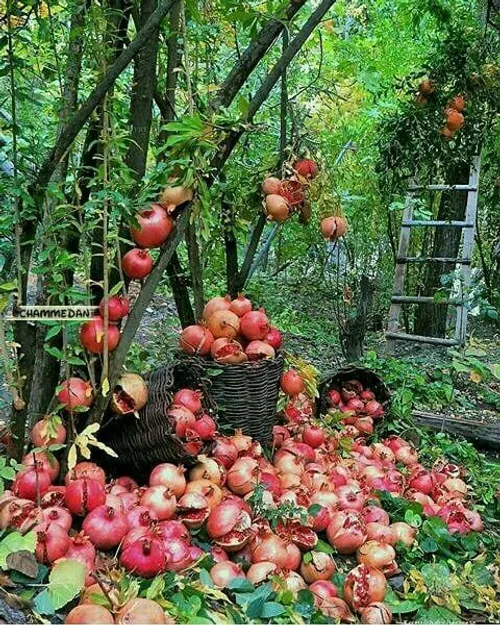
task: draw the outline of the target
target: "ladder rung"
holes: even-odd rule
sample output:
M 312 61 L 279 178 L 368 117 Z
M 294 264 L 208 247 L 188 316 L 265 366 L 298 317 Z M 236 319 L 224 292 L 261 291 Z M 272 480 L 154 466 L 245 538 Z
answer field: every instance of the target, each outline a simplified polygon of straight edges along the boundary
M 429 337 L 417 335 L 413 335 L 404 333 L 396 332 L 390 332 L 386 333 L 386 339 L 400 340 L 415 341 L 413 342 L 427 343 L 439 345 L 450 346 L 460 345 L 460 342 L 455 339 L 446 339 L 435 337 Z
M 449 263 L 453 263 L 458 264 L 467 265 L 471 263 L 471 259 L 463 259 L 448 257 L 400 257 L 395 261 L 399 264 L 404 264 L 409 262 L 416 263 L 430 262 Z
M 457 221 L 423 220 L 405 220 L 401 223 L 403 227 L 420 226 L 431 226 L 440 227 L 445 226 L 452 227 L 469 228 L 473 228 L 475 224 L 472 222 L 461 221 Z
M 405 304 L 403 303 L 427 304 L 442 305 L 446 305 L 463 306 L 463 300 L 459 299 L 455 299 L 435 300 L 434 297 L 428 296 L 407 296 L 393 295 L 391 299 L 391 303 Z
M 461 191 L 468 192 L 470 191 L 475 192 L 477 191 L 477 187 L 469 185 L 450 185 L 436 184 L 434 185 L 412 185 L 408 187 L 409 192 L 410 191 L 428 190 L 435 191 L 443 191 L 447 190 L 450 191 Z

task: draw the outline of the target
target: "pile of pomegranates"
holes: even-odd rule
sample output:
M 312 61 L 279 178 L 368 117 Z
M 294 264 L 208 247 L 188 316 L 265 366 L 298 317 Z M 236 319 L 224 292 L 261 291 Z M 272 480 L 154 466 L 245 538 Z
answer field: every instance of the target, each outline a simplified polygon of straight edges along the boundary
M 217 425 L 213 418 L 204 411 L 202 403 L 202 395 L 200 391 L 185 388 L 179 390 L 174 394 L 171 405 L 167 411 L 167 416 L 170 422 L 172 428 L 172 432 L 183 441 L 183 447 L 185 452 L 190 455 L 196 456 L 208 442 L 213 441 L 216 433 Z
M 422 504 L 424 517 L 439 516 L 452 532 L 482 531 L 481 515 L 467 507 L 468 491 L 461 467 L 439 460 L 431 469 L 420 464 L 418 451 L 401 437 L 393 436 L 369 445 L 363 431 L 348 423 L 338 432 L 311 418 L 291 419 L 284 425 L 275 426 L 272 453 L 265 455 L 261 445 L 238 430 L 233 436 L 219 436 L 215 431 L 215 424 L 203 414 L 200 394 L 188 389 L 179 390 L 167 415 L 181 435 L 191 444 L 191 429 L 201 441 L 214 439 L 211 453 L 197 456 L 197 462 L 189 471 L 167 462 L 154 467 L 145 486 L 126 476 L 108 480 L 102 468 L 92 462 L 80 462 L 65 476 L 64 484 L 55 485 L 59 472 L 58 461 L 43 452 L 30 453 L 22 460 L 25 467 L 0 499 L 0 529 L 11 527 L 23 532 L 33 529 L 37 535 L 36 558 L 48 566 L 62 558 L 76 559 L 87 567 L 87 587 L 95 584 L 95 575 L 105 575 L 99 564 L 101 551 L 116 555 L 115 564 L 132 574 L 150 579 L 167 571 L 181 572 L 205 554 L 202 545 L 209 544 L 213 563 L 209 573 L 217 588 L 226 589 L 235 578 L 245 578 L 256 585 L 269 580 L 277 591 L 309 589 L 313 593 L 316 607 L 331 619 L 349 620 L 356 611 L 362 623 L 390 623 L 392 616 L 384 601 L 388 578 L 399 571 L 395 548 L 399 541 L 410 549 L 417 537 L 418 529 L 404 522 L 392 522 L 380 499 L 380 490 Z M 345 577 L 342 600 L 332 578 L 344 555 L 354 556 L 358 563 Z M 345 393 L 363 394 L 364 408 L 373 400 L 367 391 L 347 382 L 330 401 L 338 406 L 355 398 Z M 304 393 L 295 371 L 289 370 L 281 381 L 292 402 Z M 334 556 L 315 549 L 320 537 L 334 548 Z M 353 439 L 349 452 L 342 441 L 347 435 Z
M 265 195 L 264 206 L 267 217 L 269 221 L 284 222 L 295 212 L 301 213 L 302 217 L 307 213 L 307 201 L 306 197 L 308 185 L 318 174 L 318 166 L 313 160 L 307 159 L 299 159 L 290 167 L 291 174 L 288 178 L 281 180 L 276 177 L 270 176 L 265 179 L 262 185 L 262 189 Z
M 282 339 L 280 331 L 271 325 L 264 309 L 253 310 L 252 302 L 242 294 L 233 299 L 229 296 L 212 298 L 206 304 L 203 313 L 203 320 L 198 324 L 188 326 L 181 332 L 179 344 L 182 350 L 188 354 L 209 357 L 218 363 L 227 364 L 240 364 L 250 361 L 255 361 L 275 358 L 277 350 L 281 347 Z
M 364 436 L 373 434 L 374 428 L 374 422 L 382 418 L 384 414 L 383 406 L 376 399 L 375 393 L 369 388 L 364 388 L 363 384 L 358 380 L 348 380 L 342 384 L 339 388 L 331 388 L 327 394 L 327 403 L 331 411 L 345 413 L 345 417 L 341 418 L 341 423 L 346 426 L 350 426 L 345 431 L 351 436 Z
M 456 132 L 461 129 L 465 122 L 463 111 L 465 107 L 465 98 L 461 95 L 455 95 L 448 103 L 444 111 L 445 120 L 445 125 L 441 130 L 441 134 L 445 139 L 450 140 L 455 136 Z

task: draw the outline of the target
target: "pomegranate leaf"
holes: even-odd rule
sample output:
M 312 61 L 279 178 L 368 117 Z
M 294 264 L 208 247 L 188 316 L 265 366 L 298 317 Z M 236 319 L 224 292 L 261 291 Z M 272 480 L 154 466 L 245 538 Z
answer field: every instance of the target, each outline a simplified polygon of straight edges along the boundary
M 265 618 L 270 619 L 282 615 L 286 611 L 284 607 L 279 602 L 270 601 L 265 603 L 260 614 L 261 618 Z
M 23 536 L 20 532 L 12 532 L 0 541 L 0 568 L 4 569 L 7 568 L 7 560 L 8 556 L 19 551 L 24 550 L 34 553 L 36 544 L 36 535 L 33 531 Z
M 17 571 L 30 578 L 36 578 L 38 573 L 38 564 L 33 554 L 27 550 L 23 549 L 16 552 L 9 554 L 6 559 L 7 567 L 12 570 Z
M 63 559 L 54 564 L 49 577 L 48 591 L 55 609 L 58 610 L 70 601 L 81 591 L 84 586 L 85 578 L 87 573 L 85 565 L 74 560 L 67 559 Z

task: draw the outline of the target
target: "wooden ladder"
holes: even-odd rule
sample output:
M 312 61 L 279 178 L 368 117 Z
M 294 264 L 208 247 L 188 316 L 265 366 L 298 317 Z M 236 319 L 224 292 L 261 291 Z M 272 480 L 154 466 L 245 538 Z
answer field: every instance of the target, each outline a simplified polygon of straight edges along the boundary
M 465 299 L 470 284 L 471 274 L 471 263 L 476 223 L 480 161 L 480 156 L 474 156 L 468 185 L 409 185 L 403 216 L 396 262 L 395 275 L 389 318 L 388 329 L 386 333 L 387 351 L 392 351 L 396 340 L 410 341 L 449 346 L 461 345 L 465 343 L 467 328 L 467 309 Z M 453 263 L 461 267 L 460 276 L 459 297 L 437 301 L 432 297 L 403 295 L 407 265 L 411 263 L 428 263 L 426 262 Z M 419 304 L 452 305 L 457 307 L 455 338 L 445 338 L 416 335 L 400 332 L 400 318 L 403 304 Z M 425 257 L 409 257 L 408 252 L 412 227 L 446 227 L 462 228 L 461 257 L 457 258 Z M 464 221 L 413 220 L 413 194 L 423 190 L 436 191 L 464 192 L 468 194 Z

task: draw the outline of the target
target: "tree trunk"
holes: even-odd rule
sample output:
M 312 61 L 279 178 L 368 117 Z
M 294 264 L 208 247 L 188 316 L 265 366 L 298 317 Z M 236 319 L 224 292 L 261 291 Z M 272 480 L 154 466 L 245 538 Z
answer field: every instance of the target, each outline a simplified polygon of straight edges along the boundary
M 234 298 L 238 295 L 239 287 L 238 250 L 237 241 L 234 230 L 234 217 L 231 203 L 223 198 L 221 204 L 221 214 L 223 234 L 224 235 L 226 262 L 226 272 L 227 292 Z
M 355 315 L 353 317 L 347 318 L 340 328 L 340 335 L 342 350 L 344 355 L 348 362 L 353 362 L 360 359 L 363 355 L 364 345 L 364 340 L 367 328 L 369 316 L 371 312 L 373 301 L 373 297 L 375 290 L 375 285 L 374 281 L 369 279 L 366 275 L 361 275 L 359 299 Z
M 414 333 L 418 335 L 441 337 L 446 336 L 448 305 L 419 304 L 416 312 Z M 457 257 L 459 253 L 462 231 L 459 227 L 436 227 L 431 256 L 436 257 Z M 434 296 L 437 291 L 443 291 L 449 294 L 450 288 L 441 284 L 441 277 L 455 271 L 455 263 L 429 263 L 424 270 L 424 284 L 420 295 L 429 296 Z M 464 220 L 467 201 L 467 193 L 450 192 L 442 195 L 437 217 L 438 220 Z M 459 184 L 468 184 L 470 168 L 467 164 L 460 164 L 447 171 L 446 184 L 452 185 Z
M 189 292 L 187 286 L 189 279 L 188 273 L 181 265 L 178 255 L 174 253 L 171 260 L 166 269 L 180 321 L 183 328 L 187 326 L 195 324 L 196 320 L 189 296 Z

